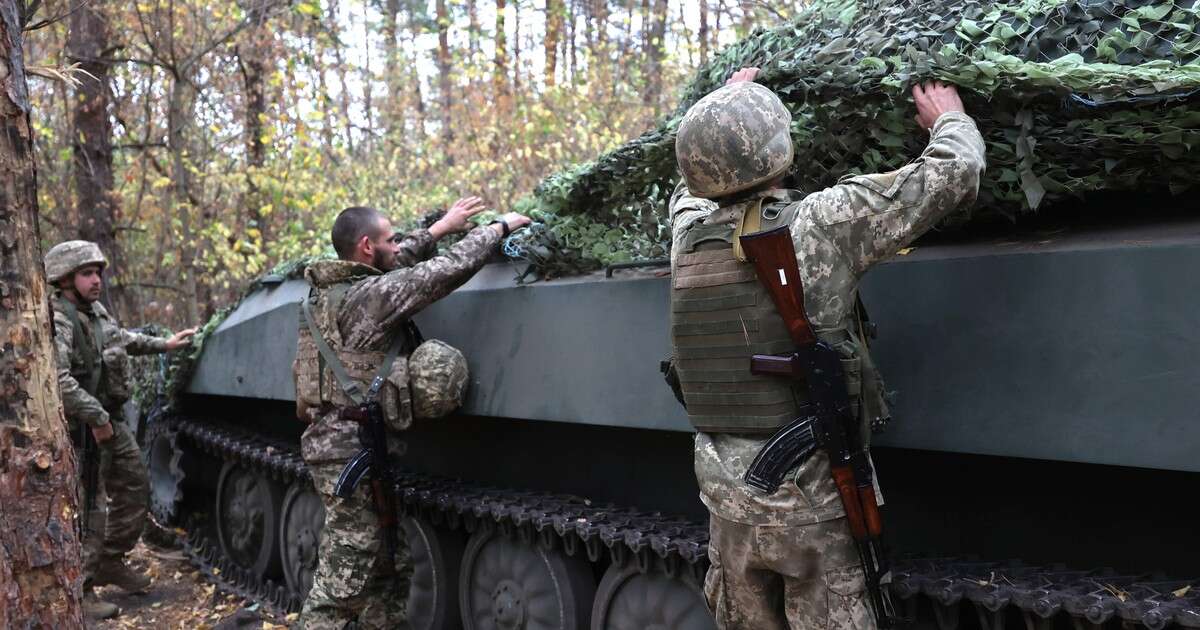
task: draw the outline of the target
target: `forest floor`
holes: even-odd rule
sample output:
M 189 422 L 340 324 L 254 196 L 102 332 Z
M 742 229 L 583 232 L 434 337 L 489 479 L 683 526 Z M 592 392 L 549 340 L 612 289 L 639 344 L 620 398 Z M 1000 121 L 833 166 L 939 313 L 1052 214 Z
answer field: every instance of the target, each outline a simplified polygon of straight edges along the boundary
M 202 574 L 193 567 L 182 550 L 162 547 L 142 540 L 129 555 L 130 566 L 152 578 L 151 586 L 146 593 L 127 594 L 112 586 L 97 590 L 100 597 L 119 606 L 122 614 L 113 619 L 99 622 L 89 627 L 99 630 L 124 630 L 148 628 L 158 630 L 273 630 L 287 628 L 295 619 L 295 615 L 279 618 L 259 609 L 256 604 L 223 592 L 205 580 Z

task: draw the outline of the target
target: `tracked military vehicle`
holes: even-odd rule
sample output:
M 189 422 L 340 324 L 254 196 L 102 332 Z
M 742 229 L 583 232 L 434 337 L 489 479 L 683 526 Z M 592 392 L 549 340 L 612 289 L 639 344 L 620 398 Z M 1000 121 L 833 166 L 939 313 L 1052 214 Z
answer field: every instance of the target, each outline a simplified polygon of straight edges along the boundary
M 1177 219 L 1135 226 L 1054 231 L 964 243 L 923 245 L 868 274 L 862 293 L 878 334 L 873 347 L 895 398 L 893 424 L 873 448 L 886 503 L 884 515 L 895 562 L 894 588 L 912 619 L 947 630 L 1025 623 L 1027 628 L 1200 627 L 1200 562 L 1191 500 L 1200 481 L 1200 378 L 1195 296 L 1200 295 L 1200 221 Z M 396 479 L 417 571 L 408 597 L 414 628 L 711 628 L 699 590 L 706 564 L 706 517 L 692 473 L 692 430 L 657 368 L 668 352 L 668 267 L 651 263 L 551 281 L 517 284 L 520 265 L 499 261 L 416 318 L 424 334 L 465 349 L 473 372 L 468 399 L 458 415 L 413 426 Z M 301 279 L 268 278 L 211 334 L 179 404 L 150 418 L 146 438 L 155 516 L 189 530 L 188 549 L 214 580 L 267 604 L 293 610 L 300 605 L 315 566 L 323 512 L 300 459 L 290 369 L 298 327 L 297 303 L 309 290 Z

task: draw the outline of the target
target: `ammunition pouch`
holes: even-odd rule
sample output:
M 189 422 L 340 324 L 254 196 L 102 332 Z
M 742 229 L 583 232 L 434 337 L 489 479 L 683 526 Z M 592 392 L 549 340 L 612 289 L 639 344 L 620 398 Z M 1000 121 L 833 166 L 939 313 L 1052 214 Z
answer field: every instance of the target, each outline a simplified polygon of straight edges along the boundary
M 123 347 L 109 347 L 102 352 L 102 362 L 103 366 L 98 397 L 106 408 L 113 409 L 118 408 L 132 397 L 131 376 L 131 365 L 129 356 Z

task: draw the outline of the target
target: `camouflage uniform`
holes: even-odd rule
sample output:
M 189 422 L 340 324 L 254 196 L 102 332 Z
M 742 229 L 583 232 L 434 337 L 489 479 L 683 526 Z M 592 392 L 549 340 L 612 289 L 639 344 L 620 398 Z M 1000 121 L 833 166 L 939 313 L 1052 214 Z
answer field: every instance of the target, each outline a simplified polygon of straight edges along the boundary
M 771 495 L 755 494 L 741 478 L 766 441 L 767 435 L 698 431 L 695 440 L 695 470 L 703 501 L 711 513 L 710 569 L 705 584 L 706 598 L 721 628 L 873 628 L 875 624 L 865 597 L 865 582 L 825 454 L 817 453 L 799 467 L 793 479 Z M 763 203 L 764 212 L 795 213 L 790 226 L 805 289 L 805 306 L 817 333 L 849 357 L 858 354 L 856 337 L 829 338 L 829 331 L 846 330 L 852 318 L 858 281 L 870 266 L 896 253 L 948 213 L 974 200 L 985 164 L 984 143 L 972 119 L 961 113 L 946 113 L 935 123 L 929 144 L 919 159 L 891 173 L 845 177 L 838 185 L 806 196 L 791 190 L 762 191 L 723 206 L 692 196 L 682 183 L 671 201 L 673 240 L 678 245 L 695 225 L 736 224 L 749 204 Z
M 78 439 L 81 422 L 90 426 L 113 425 L 113 438 L 100 445 L 99 484 L 94 508 L 86 516 L 87 531 L 96 533 L 84 539 L 85 584 L 89 582 L 101 565 L 123 561 L 124 555 L 133 548 L 140 536 L 145 521 L 148 492 L 147 474 L 134 435 L 121 419 L 120 409 L 130 396 L 131 388 L 128 356 L 167 352 L 166 339 L 141 334 L 122 329 L 101 303 L 74 305 L 58 289 L 52 299 L 60 391 L 73 438 Z M 99 362 L 89 360 L 89 356 L 99 356 Z
M 340 499 L 332 492 L 340 471 L 360 447 L 356 423 L 339 419 L 336 406 L 350 403 L 329 376 L 323 377 L 324 385 L 311 383 L 319 356 L 302 342 L 295 365 L 298 393 L 330 388 L 333 403 L 302 404 L 297 412 L 315 421 L 302 436 L 302 453 L 325 506 L 326 517 L 319 550 L 319 565 L 299 620 L 307 630 L 339 629 L 356 620 L 361 628 L 394 628 L 406 621 L 408 575 L 412 575 L 407 545 L 401 530 L 395 567 L 388 567 L 381 557 L 382 545 L 368 484 L 362 484 L 354 497 Z M 327 296 L 334 286 L 353 283 L 345 292 L 336 313 L 336 323 L 324 320 L 320 326 L 331 346 L 345 359 L 347 372 L 365 373 L 378 368 L 378 364 L 351 365 L 354 356 L 377 357 L 385 352 L 413 315 L 458 287 L 482 267 L 501 239 L 492 228 L 474 229 L 445 254 L 434 258 L 435 240 L 427 230 L 417 230 L 404 237 L 396 271 L 384 273 L 368 265 L 346 261 L 322 261 L 309 266 L 305 277 L 314 288 L 317 305 L 328 304 Z M 405 359 L 402 355 L 393 365 L 382 401 L 391 431 L 406 430 L 413 419 Z M 391 446 L 397 455 L 403 448 L 396 440 Z

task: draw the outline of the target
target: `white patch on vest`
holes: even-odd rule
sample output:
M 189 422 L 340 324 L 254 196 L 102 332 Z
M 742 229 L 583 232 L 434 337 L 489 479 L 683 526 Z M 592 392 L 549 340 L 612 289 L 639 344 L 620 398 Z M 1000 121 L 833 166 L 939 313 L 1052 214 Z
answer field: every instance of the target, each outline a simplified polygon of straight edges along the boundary
M 779 276 L 781 285 L 786 286 L 788 285 L 787 278 L 786 280 L 785 270 L 782 268 L 777 269 Z

